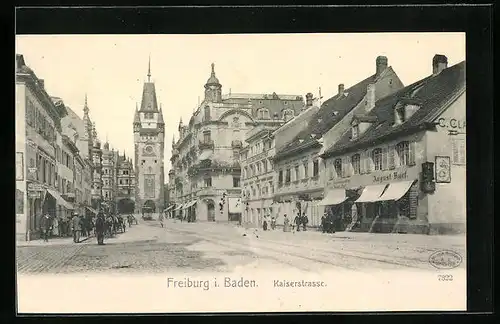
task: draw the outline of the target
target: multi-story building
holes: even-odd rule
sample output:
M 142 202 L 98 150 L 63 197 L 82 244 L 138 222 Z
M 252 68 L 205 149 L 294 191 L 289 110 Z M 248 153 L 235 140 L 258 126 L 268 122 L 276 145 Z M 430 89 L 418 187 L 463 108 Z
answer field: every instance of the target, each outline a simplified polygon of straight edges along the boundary
M 295 116 L 303 105 L 303 98 L 299 95 L 257 94 L 234 94 L 222 95 L 222 86 L 215 74 L 213 63 L 211 74 L 205 85 L 205 95 L 203 100 L 191 117 L 188 124 L 184 125 L 181 118 L 178 129 L 180 138 L 172 144 L 172 169 L 169 174 L 173 194 L 170 198 L 177 204 L 173 210 L 177 214 L 185 215 L 192 219 L 213 221 L 220 220 L 224 221 L 241 219 L 241 198 L 239 152 L 245 139 L 244 134 L 256 126 L 261 125 L 279 125 Z
M 133 213 L 136 207 L 135 202 L 136 193 L 135 190 L 136 187 L 134 166 L 131 159 L 126 157 L 125 153 L 121 156 L 116 150 L 115 155 L 116 166 L 115 171 L 115 196 L 118 213 Z
M 138 213 L 145 207 L 156 212 L 163 211 L 164 207 L 163 191 L 164 177 L 164 150 L 165 124 L 163 118 L 161 105 L 158 105 L 154 81 L 151 83 L 151 70 L 148 66 L 148 81 L 144 82 L 143 91 L 140 109 L 136 108 L 133 124 L 135 152 L 135 208 Z
M 318 110 L 303 121 L 297 122 L 293 129 L 285 125 L 275 132 L 276 144 L 276 153 L 273 159 L 277 173 L 277 186 L 275 198 L 278 204 L 278 216 L 286 214 L 292 218 L 298 213 L 305 214 L 309 217 L 309 225 L 318 226 L 324 210 L 322 200 L 324 193 L 325 176 L 324 175 L 325 165 L 320 156 L 323 151 L 324 145 L 331 145 L 350 128 L 349 121 L 354 114 L 371 111 L 376 100 L 401 89 L 403 85 L 399 78 L 389 65 L 386 57 L 380 56 L 376 58 L 375 74 L 346 89 L 342 83 L 338 86 L 338 94 L 324 102 Z M 283 217 L 278 217 L 278 221 L 283 219 Z
M 258 227 L 262 226 L 263 216 L 273 214 L 274 201 L 273 201 L 275 186 L 275 175 L 272 161 L 275 151 L 274 132 L 278 126 L 268 126 L 262 125 L 256 127 L 247 133 L 244 146 L 241 151 L 240 155 L 241 161 L 242 204 L 243 210 L 243 224 Z
M 56 106 L 46 91 L 43 79 L 39 79 L 33 71 L 26 65 L 23 55 L 16 55 L 16 181 L 16 237 L 21 240 L 29 240 L 38 236 L 40 217 L 44 214 L 48 213 L 55 217 L 58 205 L 66 206 L 66 202 L 58 193 L 56 173 L 57 169 L 56 151 L 57 137 L 61 132 L 61 118 L 67 114 L 65 106 L 61 104 Z
M 374 108 L 368 112 L 349 118 L 350 129 L 322 154 L 328 167 L 325 200 L 333 209 L 334 213 L 348 229 L 375 232 L 450 233 L 464 232 L 466 220 L 466 108 L 465 60 L 449 68 L 446 56 L 437 55 L 433 58 L 431 75 L 377 101 Z
M 114 151 L 110 150 L 109 143 L 106 141 L 104 144 L 102 152 L 102 195 L 103 201 L 107 203 L 109 206 L 113 207 L 115 198 L 114 193 L 114 176 L 115 166 Z

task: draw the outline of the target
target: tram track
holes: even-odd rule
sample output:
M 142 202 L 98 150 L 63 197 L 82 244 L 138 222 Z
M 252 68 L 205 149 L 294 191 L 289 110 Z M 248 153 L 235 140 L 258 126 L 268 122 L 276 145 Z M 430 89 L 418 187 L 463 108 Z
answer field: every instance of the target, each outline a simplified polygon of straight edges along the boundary
M 230 238 L 212 233 L 211 234 L 205 233 L 201 234 L 193 231 L 176 229 L 175 232 L 181 232 L 188 235 L 192 235 L 205 240 L 222 246 L 255 252 L 255 248 L 259 250 L 258 254 L 262 256 L 262 252 L 269 254 L 270 250 L 273 255 L 272 259 L 288 264 L 305 271 L 314 271 L 318 267 L 313 264 L 308 264 L 308 266 L 302 266 L 305 260 L 346 270 L 357 271 L 361 271 L 361 269 L 353 265 L 360 261 L 371 264 L 366 268 L 372 269 L 375 264 L 375 268 L 388 268 L 392 269 L 405 267 L 404 268 L 427 270 L 430 268 L 421 264 L 408 264 L 408 262 L 401 262 L 390 260 L 364 256 L 351 253 L 347 253 L 336 250 L 328 250 L 306 247 L 286 242 L 281 242 L 264 239 L 252 240 L 245 242 L 238 242 L 235 237 Z M 282 262 L 289 257 L 295 258 L 297 262 Z M 287 255 L 284 259 L 275 255 Z M 353 257 L 359 261 L 355 263 L 352 262 Z M 227 244 L 228 240 L 232 242 L 232 246 Z M 389 259 L 394 257 L 387 256 Z M 334 257 L 335 261 L 330 260 Z

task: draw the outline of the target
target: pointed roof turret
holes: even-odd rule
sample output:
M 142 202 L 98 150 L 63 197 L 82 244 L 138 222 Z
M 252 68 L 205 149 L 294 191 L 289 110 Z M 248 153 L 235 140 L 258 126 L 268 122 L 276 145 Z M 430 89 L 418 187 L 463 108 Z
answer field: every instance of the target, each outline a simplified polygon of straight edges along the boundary
M 84 113 L 84 117 L 85 115 L 88 116 L 89 111 L 87 97 L 87 93 L 85 93 L 84 108 L 83 107 Z
M 172 145 L 175 145 L 175 134 L 173 134 L 172 141 Z
M 162 106 L 160 103 L 160 106 L 158 118 L 158 124 L 164 124 L 164 121 L 162 111 Z
M 136 107 L 135 112 L 134 119 L 133 123 L 140 123 L 140 115 L 138 109 L 137 103 L 136 102 Z
M 151 75 L 150 68 L 150 63 L 148 63 L 148 81 L 144 83 L 141 103 L 140 112 L 158 112 L 157 96 L 156 95 L 155 87 L 154 83 L 150 80 Z
M 211 75 L 209 79 L 207 80 L 206 85 L 220 85 L 220 83 L 218 79 L 215 74 L 215 65 L 213 62 L 211 65 Z
M 150 64 L 151 60 L 151 56 L 149 54 L 148 65 L 148 75 L 147 73 L 148 78 L 148 82 L 150 82 L 151 72 L 151 68 Z

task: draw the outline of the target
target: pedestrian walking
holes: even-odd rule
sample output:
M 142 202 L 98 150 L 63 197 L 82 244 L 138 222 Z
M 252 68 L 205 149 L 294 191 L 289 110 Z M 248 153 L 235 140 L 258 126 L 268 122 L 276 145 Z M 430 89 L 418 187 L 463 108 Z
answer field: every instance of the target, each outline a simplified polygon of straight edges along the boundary
M 327 214 L 326 212 L 322 215 L 321 220 L 322 233 L 325 233 L 327 230 Z
M 80 237 L 82 226 L 82 222 L 80 217 L 79 216 L 77 212 L 73 213 L 73 217 L 71 221 L 73 236 L 73 240 L 75 243 L 79 243 L 80 241 Z
M 59 226 L 59 222 L 58 217 L 54 217 L 53 223 L 52 225 L 53 229 L 52 234 L 55 236 L 60 236 Z
M 266 231 L 267 231 L 268 227 L 268 221 L 267 216 L 264 216 L 263 225 L 263 230 Z
M 48 240 L 50 228 L 52 224 L 50 216 L 47 212 L 41 219 L 40 225 L 40 229 L 44 242 L 48 242 Z
M 307 229 L 307 225 L 309 220 L 308 219 L 307 215 L 304 212 L 301 219 L 301 220 L 303 227 L 303 231 L 306 231 Z
M 103 245 L 104 243 L 104 235 L 106 227 L 106 225 L 104 215 L 102 212 L 99 212 L 97 216 L 95 224 L 95 228 L 98 245 Z
M 299 232 L 300 232 L 301 218 L 301 217 L 300 213 L 298 213 L 295 218 L 294 220 L 294 224 L 296 227 L 296 231 Z
M 290 232 L 290 221 L 287 216 L 287 214 L 284 214 L 284 224 L 283 231 L 286 232 Z
M 159 221 L 162 228 L 164 227 L 163 220 L 164 222 L 164 217 L 163 213 L 160 213 L 159 216 Z

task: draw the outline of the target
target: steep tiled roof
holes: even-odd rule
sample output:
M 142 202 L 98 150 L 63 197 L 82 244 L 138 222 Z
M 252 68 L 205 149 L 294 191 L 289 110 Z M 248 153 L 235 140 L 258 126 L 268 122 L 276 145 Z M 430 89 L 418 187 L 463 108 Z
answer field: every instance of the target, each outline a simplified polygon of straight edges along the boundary
M 377 101 L 374 109 L 367 114 L 367 118 L 378 120 L 372 124 L 368 129 L 355 140 L 351 140 L 351 132 L 347 131 L 334 145 L 326 150 L 322 157 L 328 157 L 334 154 L 338 154 L 360 146 L 367 145 L 376 141 L 404 132 L 410 132 L 432 122 L 451 99 L 465 89 L 465 60 L 444 70 L 436 76 L 429 76 Z M 394 126 L 394 107 L 400 103 L 405 103 L 418 104 L 420 107 L 408 120 L 400 125 Z
M 144 83 L 143 92 L 141 106 L 140 111 L 145 111 L 158 112 L 158 108 L 156 94 L 155 87 L 154 83 L 150 82 L 146 82 Z
M 276 154 L 275 158 L 283 157 L 293 152 L 301 151 L 301 149 L 315 145 L 318 139 L 338 122 L 357 105 L 363 99 L 366 94 L 368 84 L 373 83 L 377 78 L 373 75 L 345 90 L 342 96 L 338 94 L 324 102 L 318 111 L 312 118 L 309 123 L 308 127 L 301 132 L 291 141 L 286 145 Z M 314 139 L 311 135 L 312 134 L 316 135 Z

